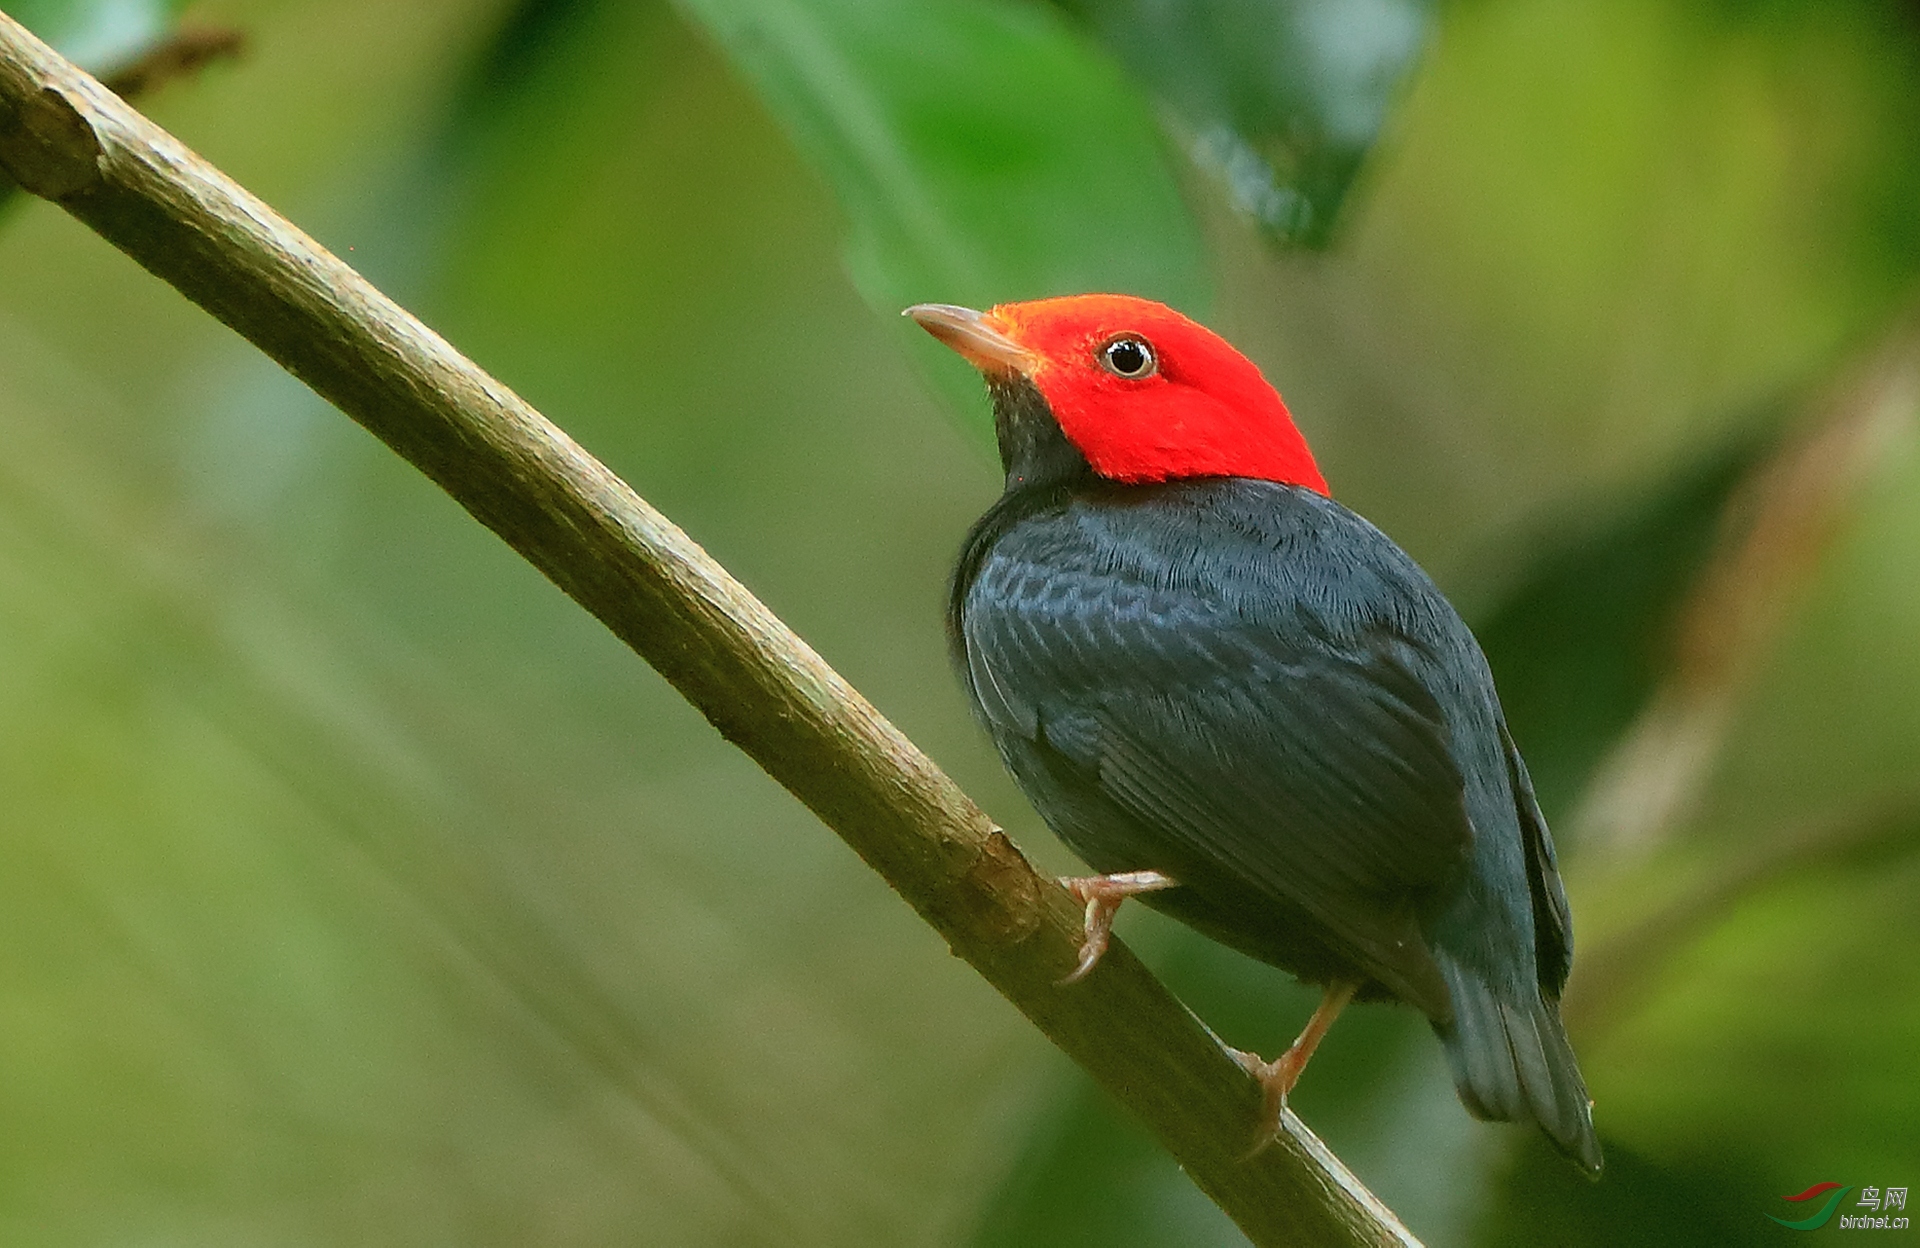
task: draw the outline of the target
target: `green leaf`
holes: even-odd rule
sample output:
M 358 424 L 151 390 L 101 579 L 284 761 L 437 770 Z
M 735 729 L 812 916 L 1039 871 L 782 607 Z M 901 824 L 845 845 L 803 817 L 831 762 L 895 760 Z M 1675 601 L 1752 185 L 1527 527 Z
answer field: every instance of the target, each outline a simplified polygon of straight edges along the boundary
M 681 8 L 708 29 L 834 190 L 852 226 L 847 255 L 855 283 L 874 308 L 890 314 L 915 301 L 942 301 L 982 306 L 1013 299 L 1104 289 L 1153 297 L 1199 315 L 1208 292 L 1203 247 L 1148 108 L 1118 72 L 1050 10 L 981 0 L 944 0 L 910 5 L 877 5 L 856 0 L 682 0 Z M 957 364 L 940 364 L 939 371 L 981 412 L 978 383 Z
M 1319 246 L 1329 241 L 1338 210 L 1426 41 L 1433 8 L 1428 0 L 1202 0 L 1177 6 L 1151 0 L 1057 0 L 1060 6 L 1082 17 L 1137 78 L 1179 115 L 1195 160 L 1223 180 L 1233 201 L 1282 243 Z
M 184 0 L 14 0 L 5 7 L 8 14 L 65 56 L 95 74 L 130 62 L 169 29 Z

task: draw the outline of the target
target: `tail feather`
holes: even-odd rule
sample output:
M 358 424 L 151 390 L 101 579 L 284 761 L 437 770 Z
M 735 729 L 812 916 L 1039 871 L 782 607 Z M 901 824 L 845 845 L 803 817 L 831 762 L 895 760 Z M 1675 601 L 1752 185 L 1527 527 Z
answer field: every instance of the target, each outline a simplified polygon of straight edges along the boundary
M 1562 1152 L 1592 1175 L 1598 1176 L 1604 1161 L 1591 1117 L 1591 1102 L 1559 1016 L 1557 1003 L 1544 998 L 1533 984 L 1518 985 L 1516 1001 L 1444 955 L 1439 960 L 1452 996 L 1453 1019 L 1450 1025 L 1434 1024 L 1446 1051 L 1461 1100 L 1475 1116 L 1498 1121 L 1535 1122 Z

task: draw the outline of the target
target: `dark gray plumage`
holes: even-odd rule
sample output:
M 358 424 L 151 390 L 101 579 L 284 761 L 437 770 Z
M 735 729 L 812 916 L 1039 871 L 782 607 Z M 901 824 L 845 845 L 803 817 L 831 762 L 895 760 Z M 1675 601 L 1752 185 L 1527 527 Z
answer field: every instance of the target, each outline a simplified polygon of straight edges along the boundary
M 1427 576 L 1389 538 L 1343 506 L 1306 488 L 1233 477 L 1121 486 L 1098 479 L 1055 428 L 1037 391 L 1017 378 L 993 387 L 1009 489 L 971 534 L 954 580 L 950 621 L 955 656 L 976 706 L 1009 768 L 1051 827 L 1098 872 L 1163 871 L 1181 884 L 1143 899 L 1226 944 L 1313 982 L 1359 980 L 1361 999 L 1399 998 L 1424 1011 L 1444 1044 L 1463 1103 L 1480 1117 L 1538 1123 L 1559 1148 L 1592 1173 L 1602 1166 L 1587 1093 L 1557 1011 L 1571 956 L 1570 918 L 1547 829 L 1503 717 L 1485 661 L 1468 628 Z

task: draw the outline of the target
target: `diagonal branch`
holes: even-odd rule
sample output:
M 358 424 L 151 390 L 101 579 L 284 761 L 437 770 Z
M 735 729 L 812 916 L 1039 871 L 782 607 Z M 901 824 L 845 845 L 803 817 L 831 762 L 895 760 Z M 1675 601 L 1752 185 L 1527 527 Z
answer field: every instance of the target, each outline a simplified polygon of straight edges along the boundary
M 127 101 L 148 94 L 172 80 L 194 75 L 210 63 L 238 56 L 244 48 L 244 36 L 235 28 L 204 25 L 183 25 L 130 61 L 106 72 L 102 80 L 109 89 Z M 17 185 L 0 167 L 0 207 L 4 207 L 18 189 Z
M 1151 1129 L 1200 1186 L 1260 1245 L 1410 1245 L 1416 1241 L 1291 1114 L 1277 1144 L 1247 1159 L 1261 1093 L 1210 1032 L 1119 944 L 1083 984 L 1057 984 L 1076 962 L 1080 909 L 1064 890 L 1035 872 L 1001 832 L 938 768 L 698 546 L 540 414 L 274 212 L 0 13 L 0 168 L 28 191 L 53 201 L 241 334 L 425 473 L 668 678 L 709 720 L 828 824 L 1005 997 Z

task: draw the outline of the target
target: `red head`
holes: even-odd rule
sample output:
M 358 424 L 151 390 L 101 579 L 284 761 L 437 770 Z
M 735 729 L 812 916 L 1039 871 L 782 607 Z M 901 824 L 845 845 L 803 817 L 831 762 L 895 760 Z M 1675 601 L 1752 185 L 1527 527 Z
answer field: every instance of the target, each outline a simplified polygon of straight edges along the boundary
M 1252 363 L 1215 334 L 1162 304 L 1134 297 L 1095 294 L 998 305 L 984 314 L 947 305 L 916 305 L 906 313 L 989 375 L 1023 374 L 1039 390 L 1064 434 L 1100 476 L 1120 482 L 1143 483 L 1204 476 L 1241 476 L 1302 486 L 1326 494 L 1327 486 L 1281 398 Z

